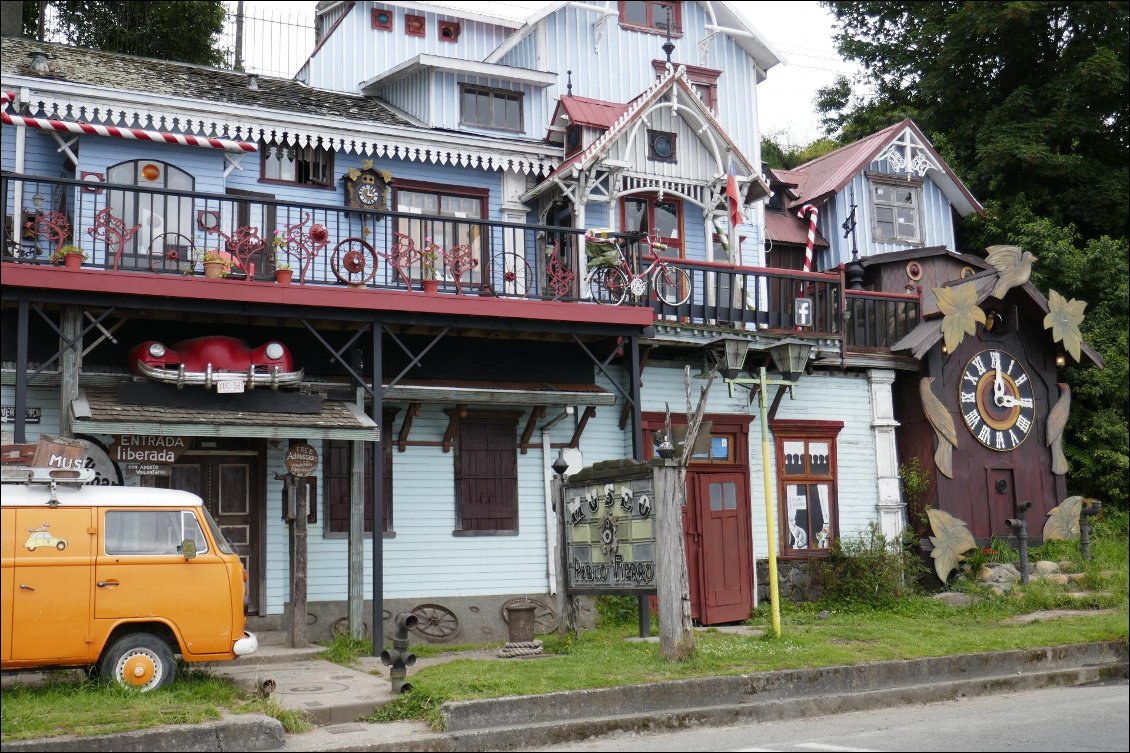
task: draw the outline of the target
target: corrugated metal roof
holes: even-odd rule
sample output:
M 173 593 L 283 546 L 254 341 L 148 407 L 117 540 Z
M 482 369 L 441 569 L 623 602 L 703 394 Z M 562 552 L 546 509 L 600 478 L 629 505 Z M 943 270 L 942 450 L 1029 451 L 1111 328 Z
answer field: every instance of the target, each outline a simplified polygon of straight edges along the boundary
M 413 125 L 374 98 L 315 89 L 293 80 L 257 75 L 257 89 L 249 88 L 250 74 L 168 61 L 143 58 L 5 36 L 0 43 L 0 69 L 3 73 L 90 85 L 154 96 L 166 96 L 217 103 L 285 111 L 294 113 L 407 126 Z M 37 51 L 46 54 L 51 70 L 46 75 L 31 71 L 30 62 Z
M 788 182 L 798 182 L 798 188 L 793 190 L 800 196 L 791 205 L 798 206 L 837 192 L 847 184 L 854 175 L 866 167 L 883 146 L 908 124 L 909 120 L 900 122 L 789 171 L 774 171 L 783 179 L 788 175 Z
M 610 102 L 584 97 L 566 95 L 560 98 L 560 102 L 573 125 L 584 125 L 606 129 L 612 126 L 615 122 L 628 108 L 628 104 Z
M 775 243 L 789 243 L 806 245 L 809 225 L 807 221 L 801 219 L 791 213 L 785 214 L 766 211 L 765 218 L 766 236 Z M 828 247 L 828 243 L 817 228 L 814 240 L 814 247 Z

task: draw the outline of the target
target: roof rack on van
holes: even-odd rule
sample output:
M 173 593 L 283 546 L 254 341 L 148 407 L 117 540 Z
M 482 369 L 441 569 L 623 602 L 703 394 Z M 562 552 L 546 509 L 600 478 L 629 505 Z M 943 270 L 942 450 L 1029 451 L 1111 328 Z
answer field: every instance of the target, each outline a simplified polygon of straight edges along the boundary
M 91 469 L 66 469 L 42 467 L 20 466 L 3 466 L 0 470 L 0 479 L 4 483 L 60 483 L 81 485 L 93 481 L 96 477 L 95 471 Z

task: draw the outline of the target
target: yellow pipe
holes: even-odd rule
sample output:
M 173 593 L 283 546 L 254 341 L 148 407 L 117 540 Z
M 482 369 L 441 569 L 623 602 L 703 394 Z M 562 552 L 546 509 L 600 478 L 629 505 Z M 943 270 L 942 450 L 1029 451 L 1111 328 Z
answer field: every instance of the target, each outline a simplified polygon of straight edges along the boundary
M 767 539 L 772 625 L 775 637 L 781 637 L 779 589 L 777 567 L 776 530 L 772 503 L 773 497 L 770 476 L 769 449 L 769 435 L 767 421 L 767 411 L 768 403 L 767 396 L 768 384 L 765 367 L 760 367 L 760 409 L 762 444 L 762 457 Z

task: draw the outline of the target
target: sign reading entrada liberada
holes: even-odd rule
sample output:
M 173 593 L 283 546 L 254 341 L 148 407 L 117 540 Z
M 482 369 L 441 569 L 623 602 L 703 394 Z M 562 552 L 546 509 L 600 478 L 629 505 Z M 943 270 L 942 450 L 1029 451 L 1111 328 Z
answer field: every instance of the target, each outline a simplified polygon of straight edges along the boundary
M 172 465 L 191 445 L 191 438 L 178 436 L 132 435 L 119 435 L 111 448 L 111 458 L 117 462 L 159 464 Z
M 568 590 L 578 592 L 651 592 L 655 590 L 655 555 L 656 547 L 652 476 L 649 468 L 645 477 L 635 477 L 566 485 L 564 491 L 564 514 L 567 582 Z

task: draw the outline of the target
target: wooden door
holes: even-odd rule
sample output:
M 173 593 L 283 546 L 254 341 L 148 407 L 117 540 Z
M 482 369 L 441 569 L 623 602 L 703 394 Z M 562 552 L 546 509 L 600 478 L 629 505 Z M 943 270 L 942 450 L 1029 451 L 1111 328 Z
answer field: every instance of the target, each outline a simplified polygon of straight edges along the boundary
M 989 532 L 1006 532 L 1010 530 L 1005 521 L 1015 515 L 1017 502 L 1014 476 L 1012 467 L 991 467 L 987 469 L 989 489 L 989 526 L 983 537 L 987 539 Z M 985 526 L 977 526 L 977 532 L 984 531 Z
M 262 505 L 260 466 L 258 454 L 236 453 L 207 454 L 185 453 L 173 467 L 170 477 L 147 477 L 153 486 L 183 490 L 196 494 L 203 499 L 206 507 L 234 548 L 248 574 L 248 613 L 258 613 L 262 553 L 259 538 L 259 523 Z
M 698 551 L 695 558 L 699 584 L 698 613 L 700 622 L 705 625 L 746 620 L 752 611 L 752 548 L 748 491 L 745 474 L 733 471 L 696 471 L 688 474 L 688 490 L 694 495 L 689 504 L 697 518 Z M 695 601 L 692 587 L 692 606 Z M 688 545 L 688 563 L 691 558 Z

